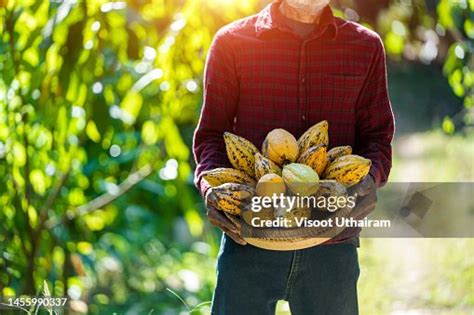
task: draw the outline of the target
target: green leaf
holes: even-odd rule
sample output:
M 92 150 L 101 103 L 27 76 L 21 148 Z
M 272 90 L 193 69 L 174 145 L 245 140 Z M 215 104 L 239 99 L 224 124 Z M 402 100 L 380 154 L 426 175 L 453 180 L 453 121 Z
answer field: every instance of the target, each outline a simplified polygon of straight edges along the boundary
M 31 205 L 28 208 L 28 212 L 29 224 L 30 224 L 32 228 L 36 228 L 38 224 L 38 214 L 35 208 Z
M 71 189 L 68 195 L 68 200 L 70 205 L 74 206 L 78 206 L 86 203 L 88 201 L 87 200 L 82 189 L 76 187 L 76 188 Z
M 90 120 L 87 124 L 86 129 L 86 133 L 87 135 L 93 142 L 98 143 L 100 142 L 101 138 L 101 136 L 94 121 Z
M 29 179 L 34 191 L 38 194 L 42 196 L 45 193 L 46 189 L 46 182 L 44 173 L 40 170 L 39 169 L 35 169 L 30 172 L 30 177 Z
M 397 55 L 397 56 L 402 54 L 404 49 L 404 39 L 402 36 L 398 35 L 393 32 L 389 32 L 386 37 L 385 40 L 385 46 L 388 53 L 393 55 Z
M 455 130 L 455 126 L 453 122 L 450 117 L 445 117 L 443 120 L 442 127 L 443 131 L 447 134 L 453 134 Z
M 132 90 L 127 93 L 121 104 L 122 113 L 122 119 L 125 123 L 130 125 L 134 123 L 136 119 L 139 114 L 143 104 L 143 99 L 140 93 Z
M 13 145 L 13 156 L 14 164 L 20 167 L 22 167 L 25 165 L 26 161 L 26 150 L 24 146 L 19 142 L 15 142 Z
M 8 297 L 14 297 L 16 295 L 16 291 L 13 288 L 9 287 L 4 287 L 3 290 L 3 296 Z
M 469 38 L 474 39 L 474 21 L 467 19 L 464 24 L 464 30 L 466 34 Z
M 150 120 L 148 120 L 143 124 L 141 136 L 143 141 L 146 145 L 150 145 L 155 144 L 158 139 L 158 131 L 156 127 L 154 122 Z
M 31 47 L 24 51 L 23 56 L 23 60 L 29 64 L 30 66 L 34 67 L 38 66 L 40 60 L 39 59 L 39 55 L 37 50 L 35 47 Z
M 95 214 L 88 214 L 84 216 L 84 221 L 88 229 L 90 229 L 92 231 L 99 231 L 105 228 L 105 221 L 102 216 Z
M 189 150 L 185 143 L 184 143 L 178 128 L 173 120 L 169 118 L 165 118 L 167 119 L 163 119 L 160 125 L 160 130 L 164 137 L 165 146 L 166 150 L 170 157 L 174 157 L 178 160 L 187 160 L 189 156 Z
M 93 246 L 92 244 L 88 242 L 83 241 L 77 243 L 77 249 L 80 254 L 84 255 L 88 255 L 92 253 L 93 251 Z

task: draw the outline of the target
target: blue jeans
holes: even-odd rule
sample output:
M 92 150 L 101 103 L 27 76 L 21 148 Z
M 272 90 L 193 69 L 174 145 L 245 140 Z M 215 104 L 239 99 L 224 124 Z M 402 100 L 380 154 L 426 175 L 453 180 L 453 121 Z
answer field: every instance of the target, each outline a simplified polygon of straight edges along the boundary
M 292 251 L 272 251 L 260 249 L 250 245 L 241 246 L 225 235 L 222 240 L 217 266 L 217 282 L 212 303 L 212 314 L 219 315 L 254 315 L 270 315 L 275 313 L 276 304 L 278 300 L 288 300 L 292 315 L 347 315 L 358 314 L 357 289 L 357 282 L 359 275 L 358 255 L 356 245 L 349 243 L 326 245 L 322 245 L 307 249 Z

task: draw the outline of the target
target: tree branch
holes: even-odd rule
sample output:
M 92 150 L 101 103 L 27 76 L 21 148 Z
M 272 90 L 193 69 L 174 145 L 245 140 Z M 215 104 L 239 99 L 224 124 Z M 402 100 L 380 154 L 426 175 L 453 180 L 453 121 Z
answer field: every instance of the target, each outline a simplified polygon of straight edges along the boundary
M 69 177 L 70 169 L 65 173 L 63 174 L 57 184 L 50 192 L 47 199 L 39 211 L 39 222 L 38 227 L 35 232 L 35 238 L 37 238 L 45 226 L 48 218 L 48 211 L 52 206 L 58 197 L 62 187 L 63 187 Z
M 82 216 L 88 213 L 98 209 L 112 202 L 124 194 L 141 181 L 151 174 L 153 170 L 152 166 L 148 164 L 137 171 L 129 175 L 123 182 L 118 185 L 118 191 L 113 194 L 109 192 L 103 194 L 99 196 L 87 203 L 76 208 L 75 213 L 71 216 L 64 216 L 62 220 L 58 220 L 57 218 L 52 218 L 46 221 L 45 226 L 49 229 L 61 223 L 63 223 L 67 220 L 71 220 L 77 217 Z
M 51 208 L 53 204 L 56 200 L 61 190 L 68 178 L 70 173 L 69 169 L 66 173 L 62 174 L 60 179 L 57 183 L 57 184 L 50 192 L 45 202 L 41 208 L 39 212 L 40 212 L 40 225 L 42 221 L 43 223 L 47 218 L 47 211 Z

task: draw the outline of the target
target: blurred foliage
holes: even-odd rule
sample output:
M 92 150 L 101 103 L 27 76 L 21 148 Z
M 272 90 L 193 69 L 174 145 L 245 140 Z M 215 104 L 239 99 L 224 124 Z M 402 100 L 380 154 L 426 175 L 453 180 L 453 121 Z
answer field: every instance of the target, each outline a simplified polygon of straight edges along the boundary
M 411 63 L 419 63 L 423 65 L 442 66 L 442 71 L 455 95 L 463 100 L 464 108 L 459 109 L 449 115 L 445 115 L 439 123 L 445 133 L 452 134 L 457 127 L 472 126 L 474 121 L 474 0 L 418 0 L 396 1 L 350 0 L 338 0 L 337 2 L 341 7 L 346 18 L 360 22 L 369 22 L 383 38 L 387 54 L 397 65 Z
M 124 305 L 124 309 L 140 307 L 162 311 L 171 305 L 178 309 L 182 303 L 173 296 L 162 292 L 165 287 L 190 293 L 191 305 L 198 300 L 206 300 L 211 292 L 211 275 L 205 274 L 210 268 L 198 269 L 210 263 L 216 248 L 198 242 L 191 247 L 192 240 L 203 233 L 202 207 L 193 187 L 190 144 L 193 127 L 197 121 L 201 77 L 207 48 L 217 28 L 225 22 L 250 13 L 252 6 L 240 5 L 224 11 L 214 3 L 163 1 L 140 2 L 72 1 L 59 2 L 41 1 L 9 1 L 1 8 L 0 85 L 0 208 L 0 293 L 36 294 L 41 291 L 42 279 L 48 280 L 53 295 L 67 295 L 88 302 L 93 313 L 100 313 L 101 304 Z M 160 293 L 136 303 L 139 296 L 154 292 Z M 213 12 L 211 21 L 204 12 Z
M 228 22 L 255 12 L 264 5 L 264 1 L 130 0 L 126 2 L 84 1 L 0 0 L 0 247 L 0 295 L 37 294 L 43 290 L 43 279 L 47 282 L 53 296 L 67 295 L 78 302 L 73 304 L 75 311 L 99 314 L 110 311 L 140 313 L 175 314 L 177 310 L 186 311 L 210 299 L 214 278 L 214 260 L 218 246 L 217 235 L 202 218 L 203 206 L 192 184 L 193 163 L 190 149 L 192 134 L 199 115 L 202 73 L 207 49 L 217 29 Z M 473 109 L 473 1 L 441 1 L 434 7 L 430 1 L 404 0 L 378 7 L 375 20 L 357 11 L 361 1 L 338 1 L 338 14 L 370 23 L 383 37 L 393 63 L 403 65 L 411 63 L 431 64 L 442 63 L 447 81 L 456 95 L 464 100 L 463 124 L 470 124 L 468 112 Z M 444 117 L 442 128 L 451 134 L 459 124 L 454 117 Z

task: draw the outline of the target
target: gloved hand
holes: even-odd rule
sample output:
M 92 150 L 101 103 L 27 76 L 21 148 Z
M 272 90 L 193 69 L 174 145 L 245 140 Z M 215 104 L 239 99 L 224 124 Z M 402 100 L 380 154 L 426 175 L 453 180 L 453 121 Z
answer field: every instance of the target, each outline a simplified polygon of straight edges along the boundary
M 351 217 L 357 219 L 362 219 L 370 213 L 375 210 L 376 205 L 377 201 L 376 188 L 377 188 L 374 180 L 371 175 L 367 175 L 357 184 L 349 188 L 348 191 L 350 195 L 356 195 L 357 197 L 356 207 L 352 210 Z
M 357 184 L 353 186 L 348 189 L 350 194 L 352 195 L 356 194 L 359 196 L 365 196 L 371 193 L 371 192 L 375 192 L 376 188 L 375 182 L 371 175 L 369 174 L 368 174 Z
M 247 243 L 241 236 L 239 227 L 235 224 L 226 216 L 224 212 L 218 209 L 213 205 L 212 200 L 215 200 L 216 198 L 213 191 L 213 188 L 209 188 L 206 193 L 205 198 L 205 203 L 207 210 L 207 216 L 210 223 L 220 229 L 230 237 L 237 243 L 242 245 L 246 245 Z

